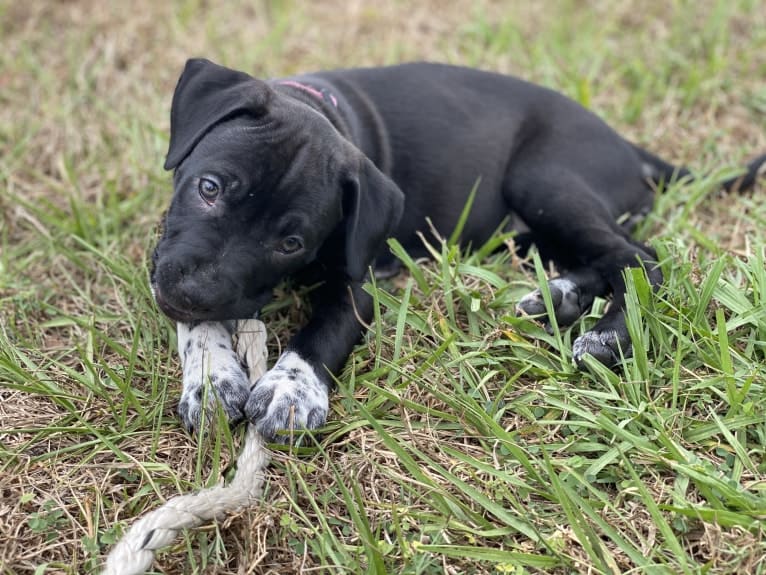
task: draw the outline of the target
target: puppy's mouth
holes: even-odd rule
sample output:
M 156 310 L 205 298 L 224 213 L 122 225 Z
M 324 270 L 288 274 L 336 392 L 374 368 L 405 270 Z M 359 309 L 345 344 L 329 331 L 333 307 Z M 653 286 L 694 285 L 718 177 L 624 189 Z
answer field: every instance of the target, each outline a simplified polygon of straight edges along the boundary
M 172 304 L 165 298 L 157 285 L 152 283 L 151 288 L 155 301 L 162 312 L 171 319 L 177 321 L 186 323 L 202 319 L 200 316 L 205 314 L 206 310 L 196 310 L 193 312 L 187 309 L 182 309 Z
M 186 308 L 180 307 L 174 302 L 169 301 L 164 295 L 157 284 L 151 283 L 151 290 L 156 303 L 163 314 L 175 321 L 186 323 L 198 321 L 219 321 L 257 317 L 262 309 L 272 298 L 272 292 L 264 292 L 252 300 L 240 301 L 237 305 L 224 309 L 217 309 L 198 307 L 191 307 Z

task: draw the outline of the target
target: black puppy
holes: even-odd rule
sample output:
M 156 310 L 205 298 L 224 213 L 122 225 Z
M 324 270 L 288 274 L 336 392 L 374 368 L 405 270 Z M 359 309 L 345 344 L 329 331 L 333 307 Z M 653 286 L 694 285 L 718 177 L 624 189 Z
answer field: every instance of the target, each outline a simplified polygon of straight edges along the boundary
M 164 168 L 174 171 L 175 194 L 164 221 L 164 232 L 154 252 L 151 282 L 159 309 L 178 322 L 179 348 L 185 374 L 179 413 L 188 429 L 198 426 L 206 375 L 228 416 L 235 421 L 244 416 L 270 439 L 283 429 L 319 427 L 325 422 L 332 373 L 340 371 L 361 333 L 360 321 L 372 318 L 371 298 L 361 289 L 371 266 L 389 273 L 397 267 L 386 246 L 386 238 L 395 236 L 414 257 L 427 254 L 415 232 L 425 229 L 428 217 L 442 234 L 449 236 L 475 182 L 480 181 L 476 198 L 462 234 L 462 242 L 480 246 L 507 219 L 522 249 L 536 243 L 542 255 L 566 272 L 549 282 L 558 323 L 570 324 L 588 309 L 595 297 L 612 293 L 612 305 L 596 326 L 575 340 L 572 353 L 579 364 L 586 353 L 611 366 L 631 350 L 624 318 L 624 268 L 643 265 L 653 286 L 663 281 L 651 248 L 630 238 L 630 225 L 652 208 L 654 183 L 688 174 L 624 140 L 595 115 L 558 93 L 508 76 L 452 66 L 419 63 L 383 68 L 332 71 L 266 82 L 202 59 L 189 60 L 178 83 L 172 102 L 170 147 Z M 252 390 L 231 348 L 232 320 L 252 317 L 272 296 L 272 289 L 288 276 L 324 281 L 313 293 L 313 317 L 292 339 L 284 353 Z M 723 188 L 751 188 L 766 154 L 750 164 L 744 177 L 724 183 Z M 545 312 L 539 291 L 520 300 L 519 311 L 532 314 Z

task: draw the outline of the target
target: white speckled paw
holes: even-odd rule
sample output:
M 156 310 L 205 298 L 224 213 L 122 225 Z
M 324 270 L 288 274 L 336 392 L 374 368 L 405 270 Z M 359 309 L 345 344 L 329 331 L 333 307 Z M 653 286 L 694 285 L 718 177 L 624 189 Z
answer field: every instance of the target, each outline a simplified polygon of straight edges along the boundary
M 223 325 L 217 322 L 205 322 L 192 327 L 178 323 L 178 336 L 179 350 L 183 367 L 183 389 L 178 408 L 178 414 L 187 430 L 192 431 L 199 430 L 203 417 L 209 418 L 218 402 L 228 419 L 233 424 L 243 420 L 243 408 L 249 396 L 249 381 L 247 375 L 233 349 L 230 334 Z
M 279 360 L 253 387 L 244 409 L 247 418 L 266 439 L 273 441 L 289 441 L 288 433 L 293 430 L 314 429 L 321 426 L 325 423 L 328 411 L 328 391 L 326 386 L 319 378 L 311 365 L 294 352 L 287 352 Z

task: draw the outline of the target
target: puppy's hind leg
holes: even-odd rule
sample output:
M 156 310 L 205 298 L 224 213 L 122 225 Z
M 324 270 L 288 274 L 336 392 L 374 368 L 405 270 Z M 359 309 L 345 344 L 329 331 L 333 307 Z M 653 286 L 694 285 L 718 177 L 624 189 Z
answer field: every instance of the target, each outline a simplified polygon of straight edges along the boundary
M 584 355 L 589 354 L 605 365 L 615 366 L 622 356 L 627 357 L 631 355 L 631 345 L 624 316 L 625 284 L 623 274 L 624 268 L 642 266 L 648 271 L 650 283 L 656 287 L 662 280 L 652 250 L 632 240 L 616 221 L 616 215 L 610 211 L 609 197 L 595 192 L 578 173 L 551 163 L 536 170 L 528 170 L 522 174 L 515 174 L 507 189 L 507 201 L 525 222 L 534 236 L 545 244 L 547 256 L 561 267 L 575 270 L 573 279 L 563 275 L 563 280 L 553 280 L 552 297 L 560 292 L 562 301 L 555 305 L 556 318 L 564 323 L 579 315 L 592 301 L 592 296 L 613 292 L 613 299 L 609 310 L 593 328 L 578 338 L 573 344 L 573 357 L 581 368 L 584 364 Z M 521 311 L 543 311 L 533 295 L 520 302 Z M 589 287 L 584 290 L 579 289 L 578 283 Z

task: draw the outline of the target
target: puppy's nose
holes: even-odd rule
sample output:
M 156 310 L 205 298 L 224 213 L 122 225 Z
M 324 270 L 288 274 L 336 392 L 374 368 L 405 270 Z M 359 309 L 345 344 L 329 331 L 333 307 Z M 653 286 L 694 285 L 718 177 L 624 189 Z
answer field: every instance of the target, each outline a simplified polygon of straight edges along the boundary
M 157 283 L 166 301 L 174 307 L 190 311 L 211 309 L 217 299 L 216 278 L 209 272 L 192 262 L 160 262 L 157 275 Z

